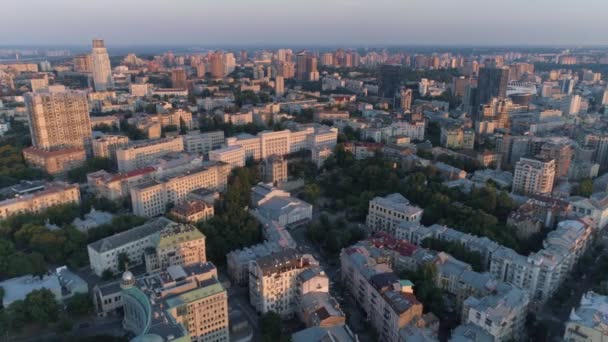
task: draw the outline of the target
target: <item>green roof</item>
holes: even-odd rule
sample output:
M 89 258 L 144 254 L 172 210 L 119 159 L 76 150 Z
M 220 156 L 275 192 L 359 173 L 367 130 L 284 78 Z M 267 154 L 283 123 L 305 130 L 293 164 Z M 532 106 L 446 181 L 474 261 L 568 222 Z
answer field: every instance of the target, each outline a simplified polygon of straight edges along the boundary
M 159 240 L 158 247 L 161 249 L 174 246 L 180 243 L 197 240 L 205 237 L 205 235 L 193 227 L 179 227 L 180 230 L 171 234 L 163 233 L 162 232 Z
M 399 281 L 401 286 L 414 286 L 414 283 L 409 280 L 401 280 Z
M 178 306 L 196 301 L 202 298 L 208 297 L 224 291 L 225 291 L 223 287 L 220 283 L 216 281 L 215 283 L 202 287 L 186 292 L 170 298 L 165 301 L 170 309 Z

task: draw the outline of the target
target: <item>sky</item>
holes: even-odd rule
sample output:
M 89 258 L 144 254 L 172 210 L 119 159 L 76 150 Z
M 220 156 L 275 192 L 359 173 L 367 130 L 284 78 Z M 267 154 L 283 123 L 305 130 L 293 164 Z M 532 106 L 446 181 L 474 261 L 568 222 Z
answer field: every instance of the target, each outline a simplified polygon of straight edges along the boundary
M 105 39 L 107 46 L 151 45 L 197 45 L 204 46 L 227 45 L 328 45 L 351 46 L 398 45 L 544 45 L 565 45 L 572 46 L 595 45 L 608 45 L 608 0 L 0 0 L 0 45 L 89 45 L 93 37 Z

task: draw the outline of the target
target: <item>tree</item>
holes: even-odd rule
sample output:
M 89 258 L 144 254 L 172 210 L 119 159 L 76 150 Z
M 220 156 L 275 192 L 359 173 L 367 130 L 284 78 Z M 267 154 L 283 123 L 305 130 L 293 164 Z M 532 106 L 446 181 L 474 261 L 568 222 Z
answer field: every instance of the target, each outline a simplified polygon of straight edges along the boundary
M 102 273 L 101 279 L 105 281 L 113 279 L 115 275 L 114 274 L 110 269 L 105 269 Z
M 68 301 L 66 311 L 72 315 L 78 316 L 82 316 L 90 313 L 93 309 L 93 303 L 90 296 L 86 293 L 77 293 L 72 296 Z
M 593 182 L 590 178 L 586 178 L 582 180 L 581 180 L 578 186 L 575 191 L 575 194 L 580 196 L 587 197 L 591 196 L 593 192 Z
M 280 315 L 273 311 L 269 311 L 261 316 L 260 321 L 260 329 L 262 332 L 262 342 L 279 342 L 287 339 L 285 335 L 284 337 L 283 330 L 283 324 Z
M 118 267 L 119 271 L 124 272 L 127 268 L 129 265 L 130 261 L 128 256 L 126 253 L 122 252 L 123 253 L 119 253 L 117 257 L 118 261 Z

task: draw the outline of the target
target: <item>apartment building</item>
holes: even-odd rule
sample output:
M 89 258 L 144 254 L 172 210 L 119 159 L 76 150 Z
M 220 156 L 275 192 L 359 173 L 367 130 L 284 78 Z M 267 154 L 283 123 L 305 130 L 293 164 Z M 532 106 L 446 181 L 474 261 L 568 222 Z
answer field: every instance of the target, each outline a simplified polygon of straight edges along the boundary
M 423 141 L 425 136 L 425 129 L 426 125 L 424 121 L 411 121 L 413 122 L 405 121 L 399 121 L 391 124 L 392 133 L 391 134 L 392 137 L 401 136 L 409 137 L 412 141 L 413 140 Z
M 97 195 L 113 201 L 121 200 L 130 195 L 130 188 L 139 185 L 146 183 L 153 179 L 156 171 L 155 167 L 149 166 L 124 173 L 112 174 L 104 170 L 102 170 L 87 174 L 87 184 L 92 191 Z
M 234 125 L 244 125 L 253 123 L 253 113 L 250 111 L 246 112 L 234 113 L 224 113 L 223 116 L 223 122 L 226 123 L 230 123 Z
M 127 172 L 147 166 L 154 159 L 171 152 L 180 152 L 184 150 L 183 141 L 181 137 L 175 137 L 169 138 L 134 143 L 127 147 L 119 148 L 116 151 L 117 163 L 119 172 Z
M 513 180 L 513 192 L 526 195 L 534 194 L 541 195 L 550 195 L 552 191 L 556 172 L 555 160 L 551 159 L 536 159 L 523 157 L 516 163 Z
M 117 135 L 106 135 L 92 140 L 92 149 L 94 157 L 103 158 L 108 158 L 116 161 L 116 150 L 120 148 L 126 148 L 129 144 L 129 139 L 127 136 Z
M 230 164 L 219 163 L 195 168 L 178 174 L 165 177 L 160 177 L 150 181 L 130 188 L 131 201 L 134 214 L 145 217 L 153 217 L 165 213 L 168 205 L 178 203 L 186 199 L 189 192 L 202 188 L 213 189 L 223 191 L 227 185 L 227 181 L 230 170 Z
M 423 213 L 422 209 L 411 205 L 409 201 L 399 193 L 395 193 L 382 197 L 376 197 L 370 201 L 366 223 L 369 229 L 373 231 L 384 231 L 395 236 L 396 227 L 405 222 L 420 222 Z
M 209 152 L 209 160 L 217 162 L 223 162 L 229 164 L 232 168 L 236 168 L 245 166 L 246 160 L 244 147 L 240 146 L 228 146 L 228 147 L 216 149 Z
M 608 193 L 604 192 L 598 192 L 593 194 L 588 198 L 577 196 L 573 196 L 568 199 L 572 207 L 572 215 L 580 218 L 588 216 L 592 218 L 597 225 L 599 229 L 605 228 L 608 223 Z
M 50 150 L 66 148 L 72 148 L 85 149 L 89 145 L 92 134 L 86 93 L 82 91 L 65 91 L 50 91 L 25 94 L 25 102 L 28 109 L 29 123 L 33 146 L 42 150 Z
M 172 266 L 163 271 L 136 277 L 129 271 L 124 272 L 121 281 L 97 286 L 94 290 L 94 301 L 99 315 L 105 315 L 121 307 L 124 313 L 123 327 L 134 335 L 136 340 L 169 340 L 179 342 L 194 341 L 203 342 L 224 342 L 229 340 L 227 292 L 218 280 L 217 271 L 212 263 L 200 263 L 186 266 Z
M 388 259 L 380 255 L 376 258 L 370 251 L 363 246 L 356 245 L 351 247 L 343 249 L 340 255 L 342 282 L 352 296 L 363 310 L 371 324 L 378 333 L 381 341 L 395 342 L 400 341 L 400 330 L 409 325 L 418 325 L 423 326 L 422 314 L 423 306 L 416 298 L 412 291 L 412 283 L 398 278 L 388 263 Z
M 66 204 L 71 204 L 80 205 L 80 191 L 77 184 L 70 184 L 62 182 L 49 182 L 40 187 L 35 191 L 12 198 L 7 199 L 0 201 L 0 219 L 5 219 L 13 215 L 28 213 L 38 213 L 54 206 Z
M 193 226 L 176 223 L 164 217 L 160 217 L 149 221 L 140 226 L 128 230 L 94 242 L 87 246 L 89 260 L 91 268 L 96 275 L 101 276 L 106 269 L 116 273 L 119 269 L 119 256 L 124 253 L 128 258 L 130 267 L 145 264 L 147 270 L 152 271 L 173 265 L 185 265 L 205 261 L 205 237 Z
M 596 293 L 592 291 L 582 294 L 578 308 L 572 308 L 568 319 L 565 323 L 565 329 L 563 341 L 570 342 L 605 341 L 608 340 L 608 331 L 606 327 L 608 324 L 608 297 Z
M 460 127 L 442 127 L 441 130 L 440 140 L 441 146 L 452 149 L 473 149 L 475 140 L 475 133 L 472 129 L 468 129 Z
M 196 223 L 203 221 L 207 221 L 214 216 L 214 207 L 212 203 L 209 203 L 202 200 L 194 199 L 187 199 L 187 200 L 180 202 L 173 207 L 170 212 L 170 216 L 171 216 L 178 220 L 183 222 Z
M 214 131 L 212 132 L 201 133 L 199 132 L 189 132 L 186 134 L 181 136 L 183 140 L 184 149 L 186 152 L 193 153 L 206 154 L 213 150 L 221 147 L 224 142 L 224 131 Z
M 46 150 L 33 147 L 28 147 L 22 151 L 24 159 L 27 165 L 41 169 L 51 175 L 65 175 L 70 170 L 83 166 L 86 160 L 86 151 L 81 148 L 64 148 L 52 150 Z
M 250 261 L 266 256 L 271 255 L 285 249 L 291 249 L 297 246 L 295 241 L 285 227 L 277 222 L 270 221 L 256 214 L 255 210 L 250 212 L 260 223 L 262 227 L 262 231 L 265 241 L 259 244 L 232 251 L 226 255 L 228 273 L 232 281 L 242 286 L 247 285 L 249 281 L 249 265 Z
M 293 316 L 296 312 L 297 277 L 301 273 L 313 266 L 318 266 L 318 262 L 310 255 L 303 255 L 294 249 L 285 249 L 278 252 L 252 260 L 249 265 L 249 288 L 250 302 L 256 311 L 262 314 L 272 311 L 278 313 L 281 317 L 288 318 Z
M 424 239 L 431 237 L 437 239 L 459 243 L 469 250 L 478 252 L 484 257 L 484 262 L 492 277 L 500 281 L 517 286 L 527 292 L 533 307 L 538 307 L 547 301 L 563 282 L 574 266 L 589 247 L 594 237 L 595 226 L 593 221 L 586 219 L 568 220 L 558 223 L 557 228 L 548 234 L 543 244 L 543 249 L 533 253 L 526 257 L 519 254 L 512 249 L 501 246 L 485 237 L 481 238 L 452 229 L 444 226 L 436 225 L 425 227 L 419 224 L 404 223 L 398 228 L 396 236 L 420 245 Z
M 188 224 L 177 224 L 166 228 L 159 232 L 158 240 L 155 242 L 155 246 L 144 250 L 144 264 L 148 273 L 163 270 L 171 266 L 178 265 L 190 265 L 206 262 L 206 238 L 195 226 Z

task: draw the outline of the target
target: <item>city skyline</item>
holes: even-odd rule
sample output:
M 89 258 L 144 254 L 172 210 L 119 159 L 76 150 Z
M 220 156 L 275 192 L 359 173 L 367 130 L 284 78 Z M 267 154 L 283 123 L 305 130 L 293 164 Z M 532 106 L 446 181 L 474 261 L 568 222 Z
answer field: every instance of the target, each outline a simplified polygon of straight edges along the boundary
M 125 1 L 110 0 L 103 3 L 81 3 L 74 0 L 54 1 L 51 8 L 48 2 L 38 0 L 18 1 L 3 5 L 7 13 L 22 13 L 36 7 L 41 10 L 28 12 L 29 24 L 25 25 L 13 15 L 0 22 L 0 41 L 2 45 L 86 45 L 93 36 L 107 40 L 109 46 L 160 44 L 186 45 L 190 44 L 213 45 L 355 45 L 359 46 L 398 45 L 447 45 L 484 46 L 531 45 L 554 46 L 571 45 L 575 46 L 608 45 L 608 38 L 600 34 L 606 27 L 600 14 L 608 11 L 608 4 L 592 0 L 584 0 L 576 3 L 542 0 L 533 1 L 517 0 L 506 2 L 471 0 L 456 2 L 439 0 L 432 6 L 418 0 L 397 3 L 387 0 L 369 2 L 358 0 L 345 0 L 323 3 L 317 0 L 280 6 L 278 0 L 264 0 L 256 2 L 256 10 L 241 0 L 228 3 L 182 1 L 178 6 L 157 0 L 147 1 L 143 7 L 140 1 Z M 570 18 L 586 18 L 576 21 L 576 25 L 563 25 Z M 15 34 L 14 27 L 19 27 L 19 33 Z

